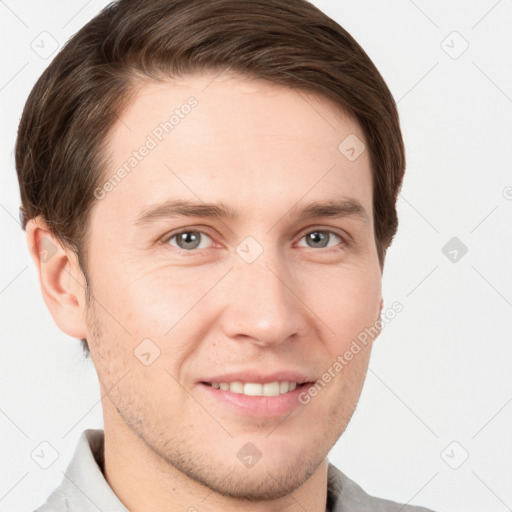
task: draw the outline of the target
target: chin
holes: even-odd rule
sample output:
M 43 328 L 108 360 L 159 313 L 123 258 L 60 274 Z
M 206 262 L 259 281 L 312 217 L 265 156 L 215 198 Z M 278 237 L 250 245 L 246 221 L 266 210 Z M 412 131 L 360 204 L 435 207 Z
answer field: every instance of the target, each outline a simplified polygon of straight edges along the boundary
M 288 495 L 303 485 L 316 470 L 324 459 L 322 458 L 318 461 L 306 463 L 302 459 L 299 463 L 295 461 L 290 463 L 290 459 L 277 464 L 273 463 L 264 465 L 261 459 L 253 468 L 246 468 L 241 465 L 223 468 L 219 471 L 205 470 L 205 468 L 195 468 L 186 475 L 200 483 L 212 491 L 218 494 L 236 499 L 251 501 L 258 501 L 275 500 Z

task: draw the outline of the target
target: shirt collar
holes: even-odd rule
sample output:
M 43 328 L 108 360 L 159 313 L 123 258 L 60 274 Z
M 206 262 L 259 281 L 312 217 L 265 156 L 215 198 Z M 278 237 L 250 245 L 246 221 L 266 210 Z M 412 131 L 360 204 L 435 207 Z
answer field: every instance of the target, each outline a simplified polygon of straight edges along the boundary
M 65 496 L 69 511 L 94 512 L 102 511 L 107 512 L 129 512 L 112 490 L 102 473 L 103 465 L 104 431 L 100 429 L 89 429 L 84 431 L 80 437 L 72 459 L 65 473 L 61 486 L 61 493 Z

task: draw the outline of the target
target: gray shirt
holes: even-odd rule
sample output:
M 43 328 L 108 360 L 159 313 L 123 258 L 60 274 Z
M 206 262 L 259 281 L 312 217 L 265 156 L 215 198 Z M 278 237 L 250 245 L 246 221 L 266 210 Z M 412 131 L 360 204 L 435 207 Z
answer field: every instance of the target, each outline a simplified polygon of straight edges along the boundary
M 83 432 L 79 440 L 74 454 L 61 483 L 57 488 L 48 498 L 45 504 L 34 512 L 102 512 L 129 512 L 112 490 L 103 475 L 103 461 L 104 431 L 100 429 L 88 429 Z M 327 507 L 326 512 L 433 512 L 425 508 L 405 505 L 390 501 L 370 496 L 359 486 L 329 462 L 328 467 Z

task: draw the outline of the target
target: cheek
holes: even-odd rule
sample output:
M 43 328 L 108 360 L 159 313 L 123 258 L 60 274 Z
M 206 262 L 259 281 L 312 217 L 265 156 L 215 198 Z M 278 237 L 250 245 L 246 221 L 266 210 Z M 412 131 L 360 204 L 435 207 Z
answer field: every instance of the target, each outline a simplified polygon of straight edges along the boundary
M 123 270 L 118 269 L 100 281 L 94 288 L 96 322 L 90 323 L 89 336 L 99 338 L 97 343 L 91 340 L 91 353 L 95 352 L 99 371 L 107 379 L 114 380 L 131 368 L 131 380 L 141 372 L 146 372 L 140 376 L 143 381 L 152 382 L 157 378 L 166 382 L 171 378 L 164 371 L 164 366 L 179 379 L 181 365 L 195 350 L 211 324 L 210 318 L 216 318 L 212 308 L 208 318 L 200 301 L 219 278 L 211 274 L 208 278 L 202 273 L 182 269 L 158 268 L 135 271 L 131 267 Z M 138 357 L 151 361 L 151 371 L 147 370 Z
M 368 268 L 357 271 L 344 269 L 324 275 L 320 273 L 310 282 L 315 282 L 315 288 L 311 287 L 305 294 L 306 302 L 322 321 L 331 353 L 342 350 L 365 329 L 373 326 L 379 317 L 381 294 L 380 272 Z
M 134 337 L 157 335 L 161 337 L 171 329 L 199 299 L 202 293 L 200 282 L 192 276 L 176 270 L 165 268 L 146 269 L 142 270 L 128 266 L 123 269 L 119 268 L 100 282 L 99 286 L 95 287 L 95 295 L 111 316 L 105 320 L 110 323 L 117 323 Z

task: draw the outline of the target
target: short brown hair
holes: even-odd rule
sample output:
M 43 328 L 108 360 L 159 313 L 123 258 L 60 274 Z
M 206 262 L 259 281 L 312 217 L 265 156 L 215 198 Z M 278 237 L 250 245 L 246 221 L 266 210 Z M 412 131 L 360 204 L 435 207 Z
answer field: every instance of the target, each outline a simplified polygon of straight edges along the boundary
M 367 141 L 373 175 L 373 208 L 376 246 L 381 267 L 398 225 L 396 202 L 405 169 L 405 154 L 396 104 L 383 78 L 360 45 L 337 23 L 306 0 L 119 0 L 110 4 L 71 38 L 37 81 L 26 103 L 19 126 L 15 154 L 22 203 L 23 229 L 27 220 L 40 215 L 46 222 L 53 235 L 76 253 L 87 283 L 88 214 L 96 199 L 93 191 L 101 184 L 107 161 L 106 146 L 107 136 L 133 92 L 137 76 L 159 79 L 197 73 L 230 71 L 246 77 L 319 94 L 329 99 L 358 121 Z M 88 352 L 87 341 L 82 339 L 84 350 Z

